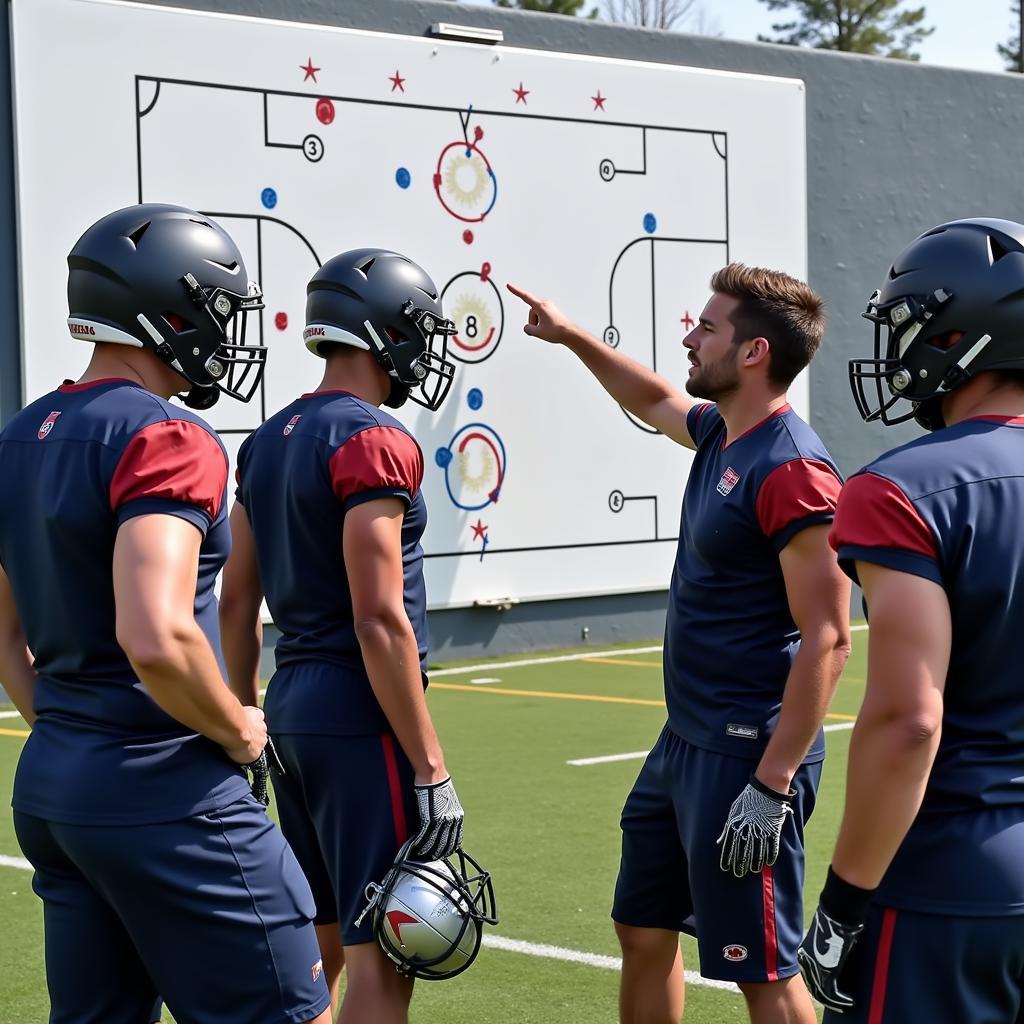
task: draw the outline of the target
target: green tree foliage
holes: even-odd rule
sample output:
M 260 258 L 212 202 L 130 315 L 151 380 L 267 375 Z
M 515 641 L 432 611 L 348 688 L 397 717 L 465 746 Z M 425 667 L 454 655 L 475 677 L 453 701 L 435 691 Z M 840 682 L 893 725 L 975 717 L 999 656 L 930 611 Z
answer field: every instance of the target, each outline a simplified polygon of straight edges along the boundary
M 1014 34 L 1005 43 L 997 45 L 997 52 L 1006 62 L 1006 70 L 1011 72 L 1024 73 L 1024 53 L 1022 53 L 1022 38 L 1024 38 L 1024 27 L 1021 22 L 1022 14 L 1022 7 L 1021 0 L 1016 0 L 1011 6 L 1011 12 L 1016 22 Z
M 773 11 L 786 11 L 794 16 L 792 21 L 773 24 L 772 28 L 778 37 L 759 36 L 760 41 L 809 46 L 820 49 L 838 50 L 908 60 L 919 60 L 919 55 L 912 49 L 935 30 L 924 25 L 925 6 L 901 10 L 904 0 L 759 0 Z

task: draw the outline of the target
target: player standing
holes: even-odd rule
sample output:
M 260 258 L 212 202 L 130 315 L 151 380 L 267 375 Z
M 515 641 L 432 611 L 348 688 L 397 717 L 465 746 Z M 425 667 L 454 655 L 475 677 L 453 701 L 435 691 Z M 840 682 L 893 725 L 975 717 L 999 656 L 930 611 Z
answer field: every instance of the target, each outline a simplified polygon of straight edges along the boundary
M 5 686 L 32 729 L 18 763 L 13 800 L 18 841 L 35 870 L 34 889 L 43 901 L 51 1024 L 147 1024 L 158 989 L 182 1024 L 328 1022 L 328 992 L 319 972 L 310 891 L 287 845 L 252 794 L 241 766 L 259 759 L 267 737 L 260 711 L 242 706 L 226 687 L 220 665 L 214 579 L 227 554 L 226 455 L 215 433 L 197 416 L 167 401 L 182 390 L 193 407 L 211 406 L 221 391 L 247 401 L 262 375 L 263 348 L 244 344 L 245 317 L 263 304 L 234 243 L 219 226 L 191 210 L 148 204 L 114 212 L 88 229 L 69 254 L 69 331 L 96 345 L 85 374 L 25 407 L 0 434 L 0 670 Z
M 428 633 L 420 540 L 426 524 L 422 451 L 406 428 L 379 406 L 399 407 L 409 399 L 436 411 L 448 393 L 455 367 L 444 356 L 454 325 L 443 317 L 436 285 L 420 267 L 391 250 L 365 249 L 340 254 L 321 266 L 307 287 L 306 348 L 326 361 L 321 385 L 268 419 L 243 445 L 238 455 L 238 500 L 231 513 L 233 551 L 225 572 L 220 613 L 231 686 L 244 704 L 257 704 L 261 640 L 260 607 L 264 594 L 280 636 L 266 702 L 268 725 L 287 774 L 274 782 L 281 825 L 315 891 L 317 933 L 334 1000 L 343 959 L 348 974 L 341 1018 L 348 1024 L 396 1024 L 407 1020 L 413 980 L 400 976 L 375 941 L 370 920 L 356 927 L 368 884 L 385 876 L 403 842 L 420 827 L 413 853 L 426 861 L 449 855 L 461 844 L 463 816 L 424 697 Z
M 893 424 L 913 417 L 931 433 L 886 453 L 850 479 L 843 493 L 831 537 L 842 567 L 863 587 L 870 625 L 866 694 L 851 738 L 845 813 L 820 904 L 799 956 L 811 992 L 828 1007 L 824 1020 L 876 1024 L 1018 1024 L 1024 1020 L 1024 693 L 1020 670 L 1024 653 L 1024 224 L 975 218 L 943 224 L 918 237 L 897 257 L 864 315 L 875 323 L 875 358 L 851 361 L 850 378 L 862 418 Z
M 797 971 L 796 950 L 802 928 L 803 828 L 814 804 L 824 751 L 821 723 L 848 652 L 848 588 L 826 540 L 840 488 L 840 476 L 817 435 L 789 407 L 785 390 L 818 349 L 824 326 L 823 304 L 808 286 L 780 272 L 731 264 L 711 277 L 712 296 L 685 342 L 691 364 L 686 390 L 711 402 L 696 403 L 655 373 L 595 339 L 546 302 L 509 285 L 531 308 L 525 333 L 569 347 L 620 405 L 677 443 L 697 450 L 683 500 L 679 545 L 671 583 L 664 656 L 668 720 L 622 811 L 622 856 L 612 915 L 624 956 L 619 1008 L 623 1024 L 678 1022 L 683 1014 L 684 980 L 679 931 L 697 935 L 702 975 L 739 984 L 754 1024 L 814 1024 L 815 1011 Z

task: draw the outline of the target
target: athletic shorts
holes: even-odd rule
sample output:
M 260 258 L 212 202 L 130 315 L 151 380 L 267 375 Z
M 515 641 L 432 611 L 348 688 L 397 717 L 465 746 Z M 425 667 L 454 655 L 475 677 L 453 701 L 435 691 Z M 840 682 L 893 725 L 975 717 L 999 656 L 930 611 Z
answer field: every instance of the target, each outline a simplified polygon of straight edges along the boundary
M 15 811 L 15 827 L 22 850 L 35 869 L 33 888 L 44 904 L 45 954 L 51 1007 L 50 1024 L 150 1024 L 158 992 L 179 1024 L 297 1024 L 315 1019 L 330 1003 L 312 923 L 313 901 L 308 886 L 282 834 L 250 794 L 227 807 L 178 821 L 129 826 L 88 826 L 59 824 Z
M 343 945 L 354 945 L 374 941 L 369 914 L 358 928 L 355 922 L 367 903 L 365 893 L 368 883 L 381 881 L 394 862 L 398 849 L 419 826 L 413 768 L 392 733 L 363 736 L 273 734 L 273 742 L 287 774 L 273 777 L 276 804 L 281 826 L 312 888 L 318 925 L 339 922 Z
M 1024 1024 L 1024 916 L 973 918 L 929 914 L 872 906 L 864 932 L 853 950 L 843 972 L 839 988 L 855 999 L 855 1007 L 841 1014 L 825 1011 L 825 1024 L 1002 1024 Z
M 645 763 L 622 811 L 622 853 L 611 917 L 619 924 L 687 932 L 697 938 L 702 976 L 739 983 L 762 983 L 785 979 L 799 972 L 795 953 L 803 934 L 804 827 L 813 809 L 822 767 L 820 763 L 801 766 L 794 778 L 794 813 L 786 819 L 776 865 L 740 879 L 720 868 L 721 847 L 716 844 L 732 804 L 745 787 L 758 762 L 715 753 L 690 745 L 666 726 Z

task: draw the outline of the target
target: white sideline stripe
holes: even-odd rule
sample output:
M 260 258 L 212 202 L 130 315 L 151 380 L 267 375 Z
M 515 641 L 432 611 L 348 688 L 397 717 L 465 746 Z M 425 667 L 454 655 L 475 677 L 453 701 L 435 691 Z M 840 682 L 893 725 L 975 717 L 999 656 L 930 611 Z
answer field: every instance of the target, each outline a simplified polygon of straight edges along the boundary
M 474 665 L 427 671 L 428 678 L 474 673 L 484 671 L 510 668 L 534 666 L 577 661 L 600 657 L 606 657 L 659 652 L 663 649 L 661 645 L 632 648 L 620 648 L 611 650 L 591 651 L 576 654 L 497 662 L 492 662 Z
M 621 958 L 607 955 L 594 954 L 552 945 L 527 942 L 488 933 L 483 936 L 482 944 L 486 947 L 538 957 L 576 963 L 607 970 L 621 971 Z M 687 970 L 684 975 L 687 984 L 719 989 L 738 993 L 738 989 L 734 984 L 724 981 L 704 978 L 695 972 Z
M 477 677 L 470 679 L 470 683 L 476 685 L 482 685 L 501 682 L 501 679 L 496 677 Z
M 20 717 L 20 713 L 14 709 L 10 711 L 0 711 L 0 719 L 7 719 L 16 718 Z
M 24 858 L 0 855 L 0 867 L 7 867 L 16 868 L 29 871 L 33 870 L 31 864 Z
M 637 751 L 626 753 L 568 760 L 564 763 L 573 766 L 586 766 L 605 763 L 642 759 L 648 755 L 650 751 Z M 824 732 L 845 731 L 850 730 L 855 726 L 853 722 L 830 723 L 822 728 Z

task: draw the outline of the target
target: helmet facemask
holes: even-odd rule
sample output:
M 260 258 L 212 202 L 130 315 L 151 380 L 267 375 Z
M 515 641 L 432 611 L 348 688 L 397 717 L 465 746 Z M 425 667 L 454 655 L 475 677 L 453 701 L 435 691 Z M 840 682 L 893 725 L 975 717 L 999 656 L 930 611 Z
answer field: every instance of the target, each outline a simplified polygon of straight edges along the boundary
M 375 358 L 392 379 L 391 393 L 384 403 L 390 407 L 398 408 L 408 399 L 434 412 L 445 400 L 454 378 L 455 364 L 447 359 L 448 338 L 458 332 L 453 320 L 438 317 L 434 312 L 416 307 L 410 299 L 400 309 L 400 327 L 386 326 L 380 333 L 368 319 L 363 323 L 373 343 Z

